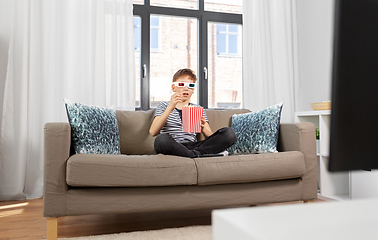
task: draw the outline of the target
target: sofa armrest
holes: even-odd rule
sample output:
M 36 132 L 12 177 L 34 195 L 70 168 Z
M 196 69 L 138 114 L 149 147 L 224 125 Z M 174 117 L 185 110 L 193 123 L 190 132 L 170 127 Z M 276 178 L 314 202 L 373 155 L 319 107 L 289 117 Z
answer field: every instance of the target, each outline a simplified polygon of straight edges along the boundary
M 303 183 L 303 200 L 309 200 L 317 198 L 317 173 L 318 169 L 317 164 L 316 145 L 316 141 L 315 128 L 314 124 L 306 122 L 300 122 L 296 123 L 282 123 L 280 126 L 280 132 L 278 142 L 278 151 L 299 151 L 303 153 L 305 160 L 306 170 L 306 174 L 302 177 Z
M 46 123 L 44 127 L 44 203 L 44 208 L 43 215 L 46 217 L 50 217 L 65 216 L 65 195 L 68 188 L 66 181 L 66 162 L 70 155 L 71 137 L 71 129 L 69 123 Z

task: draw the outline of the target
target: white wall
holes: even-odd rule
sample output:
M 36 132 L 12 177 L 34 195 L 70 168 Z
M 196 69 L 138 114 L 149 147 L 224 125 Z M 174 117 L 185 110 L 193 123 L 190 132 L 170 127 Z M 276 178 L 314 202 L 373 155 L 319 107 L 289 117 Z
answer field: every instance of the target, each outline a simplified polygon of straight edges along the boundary
M 333 38 L 333 22 L 334 0 L 297 0 L 298 31 L 299 73 L 301 86 L 300 87 L 301 91 L 295 95 L 297 95 L 295 111 L 305 111 L 312 110 L 309 104 L 315 102 L 326 101 L 331 100 L 331 81 Z
M 4 89 L 6 73 L 7 68 L 8 56 L 8 49 L 10 37 L 11 33 L 10 33 L 11 11 L 11 1 L 7 0 L 0 0 L 0 126 L 1 126 L 3 105 Z M 1 132 L 1 127 L 0 129 L 0 134 Z

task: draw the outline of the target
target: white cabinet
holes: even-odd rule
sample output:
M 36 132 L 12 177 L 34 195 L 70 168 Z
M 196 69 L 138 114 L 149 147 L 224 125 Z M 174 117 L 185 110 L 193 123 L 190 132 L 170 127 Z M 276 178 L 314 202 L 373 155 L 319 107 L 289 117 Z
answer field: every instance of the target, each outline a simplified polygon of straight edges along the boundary
M 320 135 L 319 144 L 319 152 L 317 153 L 318 159 L 318 184 L 319 198 L 331 198 L 337 200 L 344 200 L 349 199 L 349 182 L 350 176 L 349 172 L 334 173 L 328 171 L 329 151 L 330 128 L 331 118 L 331 113 L 330 109 L 325 111 L 317 111 L 295 112 L 295 122 L 310 122 L 314 124 L 316 128 L 319 128 Z

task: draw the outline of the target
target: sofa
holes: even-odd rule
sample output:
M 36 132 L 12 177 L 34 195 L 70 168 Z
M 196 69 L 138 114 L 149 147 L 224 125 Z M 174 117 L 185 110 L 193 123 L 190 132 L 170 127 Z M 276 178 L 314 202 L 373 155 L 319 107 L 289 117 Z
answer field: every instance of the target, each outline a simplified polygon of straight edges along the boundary
M 48 232 L 48 239 L 57 239 L 57 221 L 58 217 L 92 214 L 147 212 L 221 208 L 293 201 L 311 201 L 317 199 L 317 165 L 315 128 L 312 123 L 280 123 L 277 153 L 232 155 L 222 157 L 188 158 L 156 154 L 153 147 L 154 139 L 149 133 L 149 128 L 153 120 L 155 109 L 146 111 L 116 111 L 120 140 L 121 155 L 101 154 L 73 154 L 71 143 L 71 128 L 69 123 L 46 123 L 44 127 L 44 182 L 43 215 L 47 218 Z M 207 109 L 206 113 L 211 127 L 213 131 L 226 126 L 231 126 L 232 115 L 250 112 L 246 109 L 235 109 L 221 110 Z M 200 133 L 197 138 L 204 139 Z

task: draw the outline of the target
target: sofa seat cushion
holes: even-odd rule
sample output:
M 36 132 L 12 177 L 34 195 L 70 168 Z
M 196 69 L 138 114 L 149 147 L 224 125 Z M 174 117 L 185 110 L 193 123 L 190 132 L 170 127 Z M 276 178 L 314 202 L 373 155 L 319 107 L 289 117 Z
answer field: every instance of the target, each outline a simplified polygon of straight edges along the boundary
M 244 183 L 264 181 L 297 178 L 302 177 L 306 172 L 304 156 L 301 152 L 295 151 L 290 152 L 284 152 L 264 154 L 234 155 L 226 157 L 199 158 L 195 159 L 198 171 L 198 185 L 210 185 L 234 183 Z
M 70 157 L 67 162 L 67 175 L 66 180 L 68 185 L 80 187 L 127 187 L 162 186 L 193 185 L 197 184 L 197 170 L 193 159 L 173 156 L 155 155 L 115 155 L 77 154 Z

